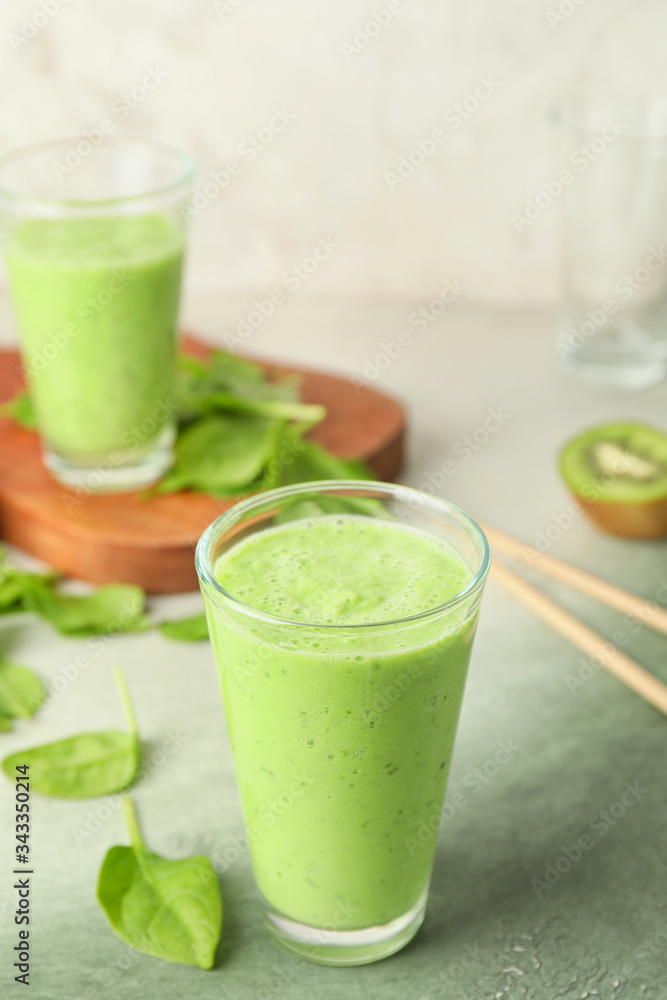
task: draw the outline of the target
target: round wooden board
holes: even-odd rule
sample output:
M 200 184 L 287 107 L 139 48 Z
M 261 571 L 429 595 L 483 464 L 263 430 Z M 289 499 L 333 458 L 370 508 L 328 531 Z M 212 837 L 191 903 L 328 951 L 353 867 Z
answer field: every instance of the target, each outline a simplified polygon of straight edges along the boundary
M 137 494 L 79 497 L 58 484 L 48 473 L 41 459 L 37 435 L 16 425 L 12 419 L 0 418 L 0 533 L 4 539 L 69 575 L 98 584 L 112 582 L 136 583 L 152 593 L 170 593 L 197 589 L 193 552 L 202 530 L 235 501 L 186 492 L 144 499 Z M 289 367 L 300 375 L 303 401 L 324 404 L 328 417 L 313 432 L 311 436 L 339 456 L 366 460 L 380 480 L 393 480 L 402 466 L 406 418 L 403 406 L 385 395 L 342 378 Z M 18 351 L 0 351 L 0 403 L 11 399 L 24 384 Z M 182 341 L 185 351 L 204 357 L 212 347 L 188 335 Z

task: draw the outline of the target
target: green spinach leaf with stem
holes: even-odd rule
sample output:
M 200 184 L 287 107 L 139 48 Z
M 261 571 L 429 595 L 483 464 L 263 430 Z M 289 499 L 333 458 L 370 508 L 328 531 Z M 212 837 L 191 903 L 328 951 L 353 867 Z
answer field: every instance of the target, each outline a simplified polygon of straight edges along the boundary
M 299 378 L 293 375 L 270 381 L 264 368 L 248 360 L 217 349 L 204 362 L 185 355 L 180 356 L 177 384 L 179 403 L 179 421 L 183 424 L 215 412 L 231 411 L 305 422 L 310 426 L 322 420 L 326 414 L 325 408 L 319 405 L 302 403 L 299 398 Z
M 237 395 L 227 392 L 216 392 L 201 397 L 199 403 L 199 410 L 202 415 L 207 415 L 219 411 L 229 411 L 277 418 L 281 419 L 302 421 L 310 427 L 323 420 L 326 414 L 326 409 L 318 404 L 309 404 L 294 402 L 278 398 L 255 398 Z
M 203 969 L 211 969 L 222 927 L 222 904 L 216 875 L 207 857 L 196 856 L 178 860 L 168 860 L 148 850 L 142 840 L 131 799 L 125 796 L 123 803 L 132 846 L 114 846 L 106 853 L 98 879 L 97 897 L 114 932 L 131 947 L 146 954 L 171 962 L 198 966 Z
M 22 751 L 4 759 L 2 765 L 5 773 L 13 779 L 16 764 L 29 764 L 32 789 L 37 792 L 63 798 L 92 798 L 119 792 L 128 787 L 134 780 L 139 764 L 140 748 L 136 720 L 123 672 L 116 667 L 114 675 L 129 727 L 129 732 L 113 730 L 77 735 L 64 740 Z

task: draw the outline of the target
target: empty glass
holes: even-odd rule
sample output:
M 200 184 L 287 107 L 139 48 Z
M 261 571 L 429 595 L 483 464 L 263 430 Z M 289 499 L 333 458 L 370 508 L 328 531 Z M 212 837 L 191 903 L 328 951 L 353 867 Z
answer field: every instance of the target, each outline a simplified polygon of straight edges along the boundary
M 560 205 L 562 282 L 562 309 L 557 338 L 557 350 L 566 369 L 590 382 L 630 389 L 640 388 L 659 382 L 667 373 L 667 98 L 638 101 L 571 102 L 555 112 L 559 149 L 557 182 L 554 178 L 550 194 Z

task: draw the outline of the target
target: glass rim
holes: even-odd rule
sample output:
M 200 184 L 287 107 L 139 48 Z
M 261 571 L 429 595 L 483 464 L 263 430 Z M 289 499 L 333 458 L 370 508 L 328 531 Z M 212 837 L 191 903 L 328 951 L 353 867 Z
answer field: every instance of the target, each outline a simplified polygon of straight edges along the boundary
M 491 552 L 485 533 L 477 522 L 460 508 L 446 500 L 405 485 L 366 480 L 318 480 L 269 490 L 254 494 L 239 501 L 213 521 L 204 531 L 197 544 L 195 554 L 195 566 L 200 582 L 211 588 L 224 604 L 251 619 L 272 625 L 335 631 L 339 630 L 356 631 L 414 623 L 430 620 L 461 605 L 482 588 L 488 575 L 491 563 Z M 216 577 L 210 555 L 213 543 L 230 527 L 239 522 L 243 515 L 274 500 L 280 500 L 305 493 L 337 490 L 373 491 L 383 493 L 387 497 L 398 494 L 406 499 L 418 497 L 421 503 L 428 502 L 436 509 L 444 510 L 458 518 L 464 527 L 470 530 L 479 546 L 480 562 L 478 570 L 462 590 L 441 604 L 422 612 L 389 620 L 351 624 L 337 624 L 299 621 L 270 614 L 247 604 L 227 591 Z
M 60 139 L 43 140 L 14 148 L 0 155 L 0 199 L 16 205 L 30 205 L 43 208 L 80 209 L 109 208 L 117 205 L 134 204 L 175 193 L 191 184 L 195 174 L 196 165 L 192 156 L 180 148 L 159 140 L 129 135 L 105 135 L 98 148 L 107 148 L 113 145 L 120 147 L 135 144 L 167 155 L 181 162 L 181 175 L 174 181 L 138 194 L 100 198 L 66 198 L 46 197 L 24 193 L 5 186 L 3 175 L 5 168 L 37 154 L 63 149 L 69 145 L 73 145 L 85 138 L 81 136 L 71 136 Z

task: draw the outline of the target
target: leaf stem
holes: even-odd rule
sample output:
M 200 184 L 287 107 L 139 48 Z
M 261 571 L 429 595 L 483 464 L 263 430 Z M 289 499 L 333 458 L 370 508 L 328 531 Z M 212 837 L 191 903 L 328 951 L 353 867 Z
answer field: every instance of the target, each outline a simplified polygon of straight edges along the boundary
M 123 796 L 123 807 L 125 819 L 133 849 L 138 854 L 145 850 L 145 846 L 142 840 L 135 809 L 134 803 L 130 796 Z
M 131 734 L 138 742 L 138 727 L 136 718 L 124 674 L 119 667 L 115 667 L 113 673 L 119 695 Z
M 299 420 L 310 427 L 322 421 L 326 415 L 326 408 L 318 404 L 297 403 L 283 400 L 266 400 L 259 403 L 258 410 L 266 414 L 293 420 Z

